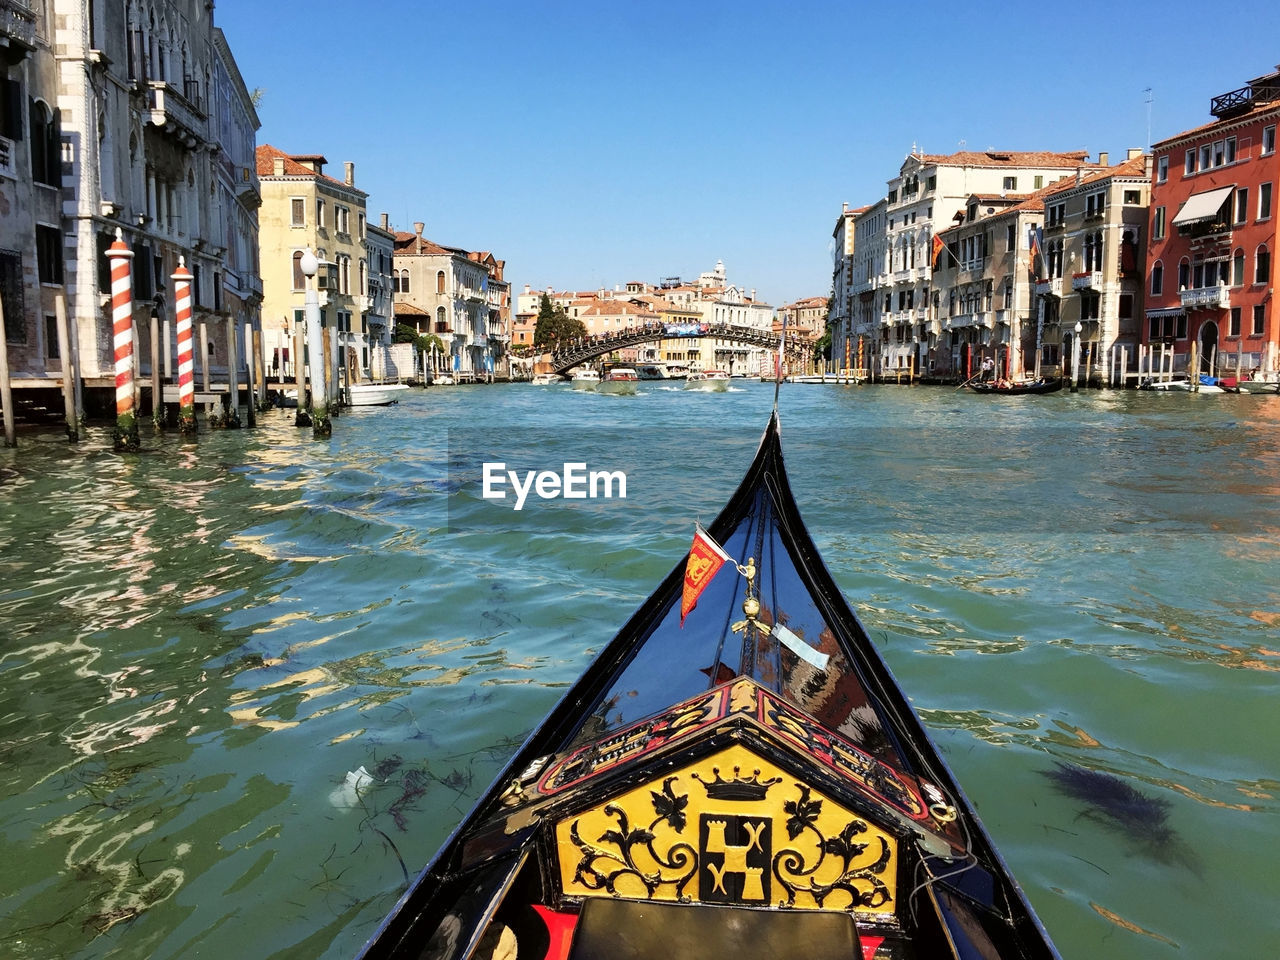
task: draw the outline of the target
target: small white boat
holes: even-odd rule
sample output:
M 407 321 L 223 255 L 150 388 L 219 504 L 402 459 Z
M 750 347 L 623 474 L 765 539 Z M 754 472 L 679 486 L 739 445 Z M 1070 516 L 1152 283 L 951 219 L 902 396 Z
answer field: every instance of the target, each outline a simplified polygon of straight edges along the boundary
M 575 371 L 572 377 L 572 386 L 574 390 L 587 391 L 595 391 L 600 382 L 600 375 L 595 369 L 587 368 L 583 368 Z
M 722 370 L 705 370 L 689 374 L 685 389 L 709 392 L 727 392 L 730 380 L 729 374 Z
M 1146 379 L 1138 384 L 1138 389 L 1167 392 L 1190 392 L 1192 387 L 1190 380 L 1183 375 L 1179 375 L 1178 379 Z
M 598 392 L 615 395 L 633 395 L 637 393 L 638 376 L 634 369 L 625 367 L 615 367 L 606 374 L 600 381 L 597 388 Z
M 557 384 L 563 382 L 564 378 L 557 374 L 553 373 L 543 373 L 533 376 L 532 381 L 533 385 L 543 386 Z
M 1276 379 L 1265 379 L 1260 377 L 1256 379 L 1243 379 L 1236 381 L 1241 393 L 1256 394 L 1273 394 L 1280 393 L 1280 382 Z
M 664 380 L 669 379 L 665 363 L 648 363 L 646 364 L 637 364 L 636 370 L 638 375 L 641 380 Z
M 666 369 L 667 379 L 685 379 L 689 376 L 690 370 L 688 366 L 680 364 L 667 364 Z
M 451 375 L 446 374 L 434 376 L 431 382 L 434 385 L 442 386 L 445 385 L 454 385 L 456 381 Z
M 348 389 L 349 404 L 353 407 L 376 406 L 385 406 L 396 403 L 409 392 L 408 385 L 401 383 L 359 383 L 350 385 Z

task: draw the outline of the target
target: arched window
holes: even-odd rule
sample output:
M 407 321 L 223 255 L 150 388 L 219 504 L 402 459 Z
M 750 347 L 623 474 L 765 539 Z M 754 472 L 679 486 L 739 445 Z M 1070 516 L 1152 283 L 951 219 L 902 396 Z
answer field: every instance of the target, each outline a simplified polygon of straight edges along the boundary
M 400 292 L 406 294 L 410 292 L 409 272 L 407 268 L 400 271 L 400 286 L 399 288 Z
M 29 112 L 31 136 L 30 148 L 33 178 L 36 182 L 57 187 L 61 187 L 60 139 L 57 120 L 58 112 L 50 109 L 45 102 L 32 99 L 29 105 Z
M 293 290 L 300 290 L 305 289 L 305 278 L 301 269 L 301 262 L 303 255 L 303 251 L 294 251 L 292 258 L 293 270 Z
M 1232 262 L 1231 279 L 1230 281 L 1232 286 L 1242 286 L 1245 282 L 1245 255 L 1243 249 L 1237 249 L 1234 254 Z
M 438 271 L 436 279 L 437 294 L 445 294 L 445 275 L 444 271 Z
M 1262 244 L 1257 249 L 1255 260 L 1255 276 L 1254 283 L 1268 283 L 1270 278 L 1270 273 L 1269 252 L 1266 245 Z
M 1184 257 L 1180 262 L 1178 268 L 1178 284 L 1179 290 L 1183 289 L 1189 286 L 1190 282 L 1190 263 L 1188 259 Z
M 1163 291 L 1163 263 L 1157 259 L 1152 266 L 1150 280 L 1150 292 L 1153 297 L 1161 296 Z
M 444 305 L 437 308 L 436 317 L 436 333 L 444 333 L 448 331 L 446 312 Z

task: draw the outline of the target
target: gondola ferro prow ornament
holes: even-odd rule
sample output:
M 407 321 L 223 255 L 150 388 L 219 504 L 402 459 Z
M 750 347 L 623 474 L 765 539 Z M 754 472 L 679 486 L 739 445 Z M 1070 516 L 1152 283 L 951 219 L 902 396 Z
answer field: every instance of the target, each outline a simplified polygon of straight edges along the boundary
M 758 573 L 754 557 L 749 557 L 746 565 L 734 564 L 747 581 L 746 594 L 742 606 L 745 619 L 732 624 L 729 629 L 735 633 L 744 633 L 749 628 L 754 628 L 760 636 L 772 637 L 802 660 L 820 670 L 825 670 L 830 656 L 815 649 L 781 623 L 767 624 L 758 619 L 761 609 L 756 589 L 756 577 Z

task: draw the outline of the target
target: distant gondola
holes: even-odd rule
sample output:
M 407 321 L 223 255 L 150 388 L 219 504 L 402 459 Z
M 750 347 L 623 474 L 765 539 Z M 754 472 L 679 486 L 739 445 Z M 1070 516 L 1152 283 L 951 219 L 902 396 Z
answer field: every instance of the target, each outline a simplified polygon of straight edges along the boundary
M 707 532 L 728 557 L 681 626 L 684 587 L 698 576 L 698 549 L 674 568 L 546 717 L 364 946 L 364 960 L 391 958 L 661 958 L 768 958 L 1052 960 L 1057 952 L 940 755 L 824 566 L 787 484 L 776 411 L 742 483 Z
M 1001 380 L 982 382 L 970 382 L 965 385 L 979 394 L 1005 395 L 1044 394 L 1056 392 L 1062 388 L 1062 381 L 1057 378 L 1039 378 L 1039 379 L 1020 381 Z

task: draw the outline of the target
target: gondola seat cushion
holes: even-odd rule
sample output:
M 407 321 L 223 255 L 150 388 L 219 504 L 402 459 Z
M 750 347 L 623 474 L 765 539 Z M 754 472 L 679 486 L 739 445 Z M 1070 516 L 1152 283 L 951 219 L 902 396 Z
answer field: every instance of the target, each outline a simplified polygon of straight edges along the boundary
M 807 960 L 852 960 L 861 956 L 857 931 L 852 915 L 833 911 L 793 910 L 782 911 L 657 902 L 596 897 L 585 901 L 569 954 L 569 960 L 784 960 L 790 956 Z

